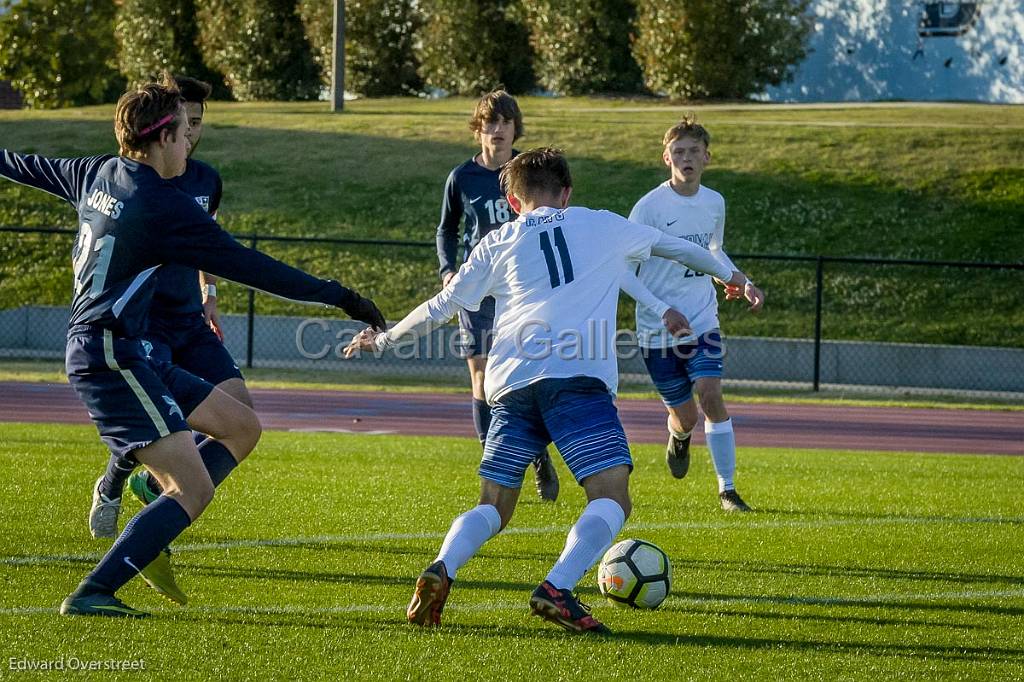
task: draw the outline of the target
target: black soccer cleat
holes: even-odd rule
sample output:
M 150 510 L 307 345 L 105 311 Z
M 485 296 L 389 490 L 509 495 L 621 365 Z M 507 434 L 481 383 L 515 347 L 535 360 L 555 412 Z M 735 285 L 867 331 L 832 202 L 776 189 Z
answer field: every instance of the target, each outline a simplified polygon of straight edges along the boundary
M 611 630 L 591 615 L 589 607 L 579 601 L 569 590 L 555 588 L 549 581 L 545 581 L 533 591 L 530 600 L 531 613 L 560 626 L 571 632 L 577 633 L 611 635 Z
M 559 480 L 550 455 L 546 448 L 534 461 L 536 490 L 540 498 L 545 501 L 555 502 L 559 492 Z
M 687 475 L 690 464 L 690 449 L 691 437 L 689 434 L 684 438 L 678 438 L 671 430 L 666 450 L 666 461 L 673 477 L 681 479 Z
M 724 511 L 733 512 L 753 512 L 752 508 L 744 502 L 744 501 L 735 490 L 726 490 L 719 494 L 721 507 Z
M 80 589 L 64 600 L 59 611 L 61 615 L 72 616 L 95 616 L 133 618 L 141 618 L 148 617 L 148 613 L 131 608 L 112 594 L 101 592 L 86 592 L 79 595 Z

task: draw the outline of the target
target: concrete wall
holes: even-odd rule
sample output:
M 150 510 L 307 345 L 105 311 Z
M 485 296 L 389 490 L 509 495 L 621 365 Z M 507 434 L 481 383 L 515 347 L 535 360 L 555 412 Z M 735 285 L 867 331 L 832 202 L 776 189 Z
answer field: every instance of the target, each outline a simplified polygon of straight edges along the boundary
M 821 377 L 822 384 L 905 387 L 977 391 L 1024 392 L 1024 349 L 837 341 L 822 342 Z M 455 327 L 448 326 L 419 341 L 415 347 L 399 347 L 378 361 L 369 356 L 350 361 L 341 360 L 338 352 L 363 325 L 345 320 L 318 320 L 294 317 L 256 316 L 254 331 L 254 364 L 258 367 L 281 367 L 318 370 L 334 373 L 381 371 L 422 376 L 463 376 L 466 367 L 459 350 Z M 813 376 L 813 340 L 740 337 L 727 339 L 726 379 L 787 383 L 811 383 Z M 56 307 L 28 306 L 0 311 L 0 358 L 62 358 L 68 310 Z M 246 357 L 246 317 L 228 314 L 223 320 L 229 350 L 242 366 Z M 633 347 L 620 347 L 620 371 L 627 376 L 641 378 L 646 375 L 645 366 Z
M 1024 0 L 983 0 L 976 2 L 927 2 L 919 0 L 813 0 L 810 11 L 814 17 L 814 29 L 809 41 L 810 53 L 798 67 L 793 82 L 769 89 L 762 98 L 771 101 L 819 102 L 823 101 L 946 100 L 1010 103 L 1024 103 Z

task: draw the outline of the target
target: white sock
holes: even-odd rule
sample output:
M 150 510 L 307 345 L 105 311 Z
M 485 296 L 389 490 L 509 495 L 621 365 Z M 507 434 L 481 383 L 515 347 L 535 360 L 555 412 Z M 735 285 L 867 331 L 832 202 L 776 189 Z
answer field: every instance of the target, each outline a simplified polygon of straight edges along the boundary
M 684 440 L 690 437 L 692 430 L 688 431 L 678 431 L 674 429 L 673 430 L 671 416 L 667 420 L 667 427 L 670 433 L 680 440 Z
M 710 452 L 713 464 L 718 480 L 720 493 L 725 491 L 734 489 L 733 479 L 736 467 L 736 451 L 735 438 L 731 418 L 721 422 L 715 423 L 705 419 L 705 439 Z
M 454 578 L 457 572 L 479 549 L 484 543 L 499 532 L 501 524 L 500 515 L 494 505 L 480 505 L 462 514 L 454 520 L 446 536 L 436 559 L 444 562 L 449 577 Z
M 608 498 L 599 498 L 589 503 L 576 523 L 569 532 L 563 552 L 545 579 L 558 589 L 573 589 L 586 572 L 599 560 L 612 543 L 625 522 L 625 513 L 618 503 Z

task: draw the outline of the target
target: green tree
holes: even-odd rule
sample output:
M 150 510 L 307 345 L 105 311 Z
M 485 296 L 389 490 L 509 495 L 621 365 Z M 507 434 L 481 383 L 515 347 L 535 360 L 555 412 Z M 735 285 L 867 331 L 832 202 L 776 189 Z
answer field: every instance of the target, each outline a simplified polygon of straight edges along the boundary
M 523 4 L 530 31 L 530 39 L 536 54 L 534 66 L 540 85 L 559 94 L 574 95 L 601 92 L 637 92 L 642 89 L 641 72 L 630 51 L 630 29 L 634 16 L 633 3 L 622 0 L 531 0 Z
M 418 62 L 412 45 L 421 20 L 412 0 L 348 0 L 345 4 L 345 90 L 368 96 L 382 96 L 414 93 L 421 89 L 422 83 L 417 71 Z M 330 87 L 333 53 L 333 0 L 299 0 L 299 9 L 313 52 L 314 59 L 320 68 L 323 84 Z
M 807 9 L 810 0 L 737 0 L 729 3 L 716 0 L 637 0 L 636 38 L 632 50 L 642 68 L 646 84 L 652 91 L 683 99 L 743 99 L 762 91 L 767 85 L 777 85 L 792 77 L 792 66 L 800 62 L 806 54 L 805 41 L 812 23 Z
M 122 0 L 117 12 L 114 30 L 118 43 L 118 58 L 121 74 L 131 83 L 143 82 L 167 70 L 174 74 L 186 75 L 212 83 L 216 96 L 224 97 L 229 94 L 220 75 L 204 64 L 198 45 L 198 29 L 195 18 L 195 0 Z
M 527 27 L 521 22 L 522 8 L 517 0 L 422 0 L 419 4 L 424 16 L 419 43 L 420 73 L 427 85 L 445 90 L 453 94 L 476 95 L 501 84 L 512 93 L 524 93 L 536 85 L 532 65 L 533 57 Z
M 199 30 L 199 44 L 205 62 L 220 72 L 235 98 L 243 101 L 266 100 L 302 100 L 317 99 L 321 89 L 319 69 L 315 63 L 296 6 L 296 0 L 195 0 Z
M 124 81 L 117 72 L 113 28 L 115 8 L 112 0 L 0 0 L 0 7 L 5 11 L 0 17 L 0 79 L 7 80 L 20 92 L 28 105 L 37 108 L 52 108 L 83 105 L 112 101 L 124 90 Z

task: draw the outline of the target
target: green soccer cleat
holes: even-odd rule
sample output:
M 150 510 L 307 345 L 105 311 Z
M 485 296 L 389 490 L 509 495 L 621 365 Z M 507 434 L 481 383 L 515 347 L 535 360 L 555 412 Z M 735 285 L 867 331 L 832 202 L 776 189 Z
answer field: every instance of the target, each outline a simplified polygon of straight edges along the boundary
M 129 607 L 113 595 L 102 592 L 88 592 L 77 596 L 77 591 L 66 598 L 60 606 L 59 614 L 69 616 L 94 616 L 132 618 L 141 618 L 148 617 L 148 613 Z
M 159 490 L 159 484 L 157 484 L 148 470 L 141 469 L 132 473 L 128 480 L 128 485 L 132 492 L 143 505 L 147 505 L 159 498 L 160 492 L 154 491 L 152 486 L 156 485 Z
M 171 551 L 166 547 L 154 560 L 141 570 L 140 574 L 146 583 L 160 594 L 169 600 L 181 606 L 186 605 L 188 600 L 187 596 L 176 583 L 170 561 Z

